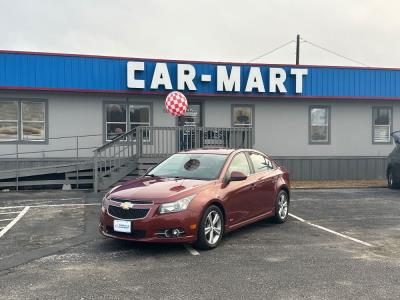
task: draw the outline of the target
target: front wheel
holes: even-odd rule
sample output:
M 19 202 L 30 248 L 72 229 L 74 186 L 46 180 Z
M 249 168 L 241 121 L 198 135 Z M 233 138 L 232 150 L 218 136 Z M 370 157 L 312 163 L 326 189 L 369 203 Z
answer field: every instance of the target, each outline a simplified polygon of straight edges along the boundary
M 398 188 L 400 184 L 395 179 L 394 173 L 392 168 L 388 170 L 387 179 L 388 183 L 388 187 L 392 189 L 394 189 Z
M 220 242 L 222 238 L 223 234 L 224 224 L 224 220 L 223 215 L 219 207 L 215 206 L 216 205 L 212 205 L 207 208 L 203 215 L 199 226 L 198 233 L 198 239 L 195 245 L 198 249 L 208 250 L 216 247 Z
M 289 212 L 289 196 L 287 192 L 283 190 L 282 190 L 278 193 L 275 206 L 275 212 L 274 221 L 277 223 L 283 223 L 287 220 Z

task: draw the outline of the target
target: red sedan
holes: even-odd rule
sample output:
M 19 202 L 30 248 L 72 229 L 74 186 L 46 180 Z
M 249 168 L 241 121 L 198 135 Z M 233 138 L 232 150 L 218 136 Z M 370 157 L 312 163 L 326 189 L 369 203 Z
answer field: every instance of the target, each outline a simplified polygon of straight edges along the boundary
M 287 220 L 290 200 L 288 172 L 266 155 L 256 150 L 245 149 L 241 150 L 223 149 L 201 149 L 177 153 L 162 162 L 143 176 L 114 188 L 105 195 L 102 203 L 100 221 L 100 230 L 103 235 L 113 238 L 149 242 L 163 242 L 194 243 L 199 249 L 210 249 L 216 247 L 225 233 L 268 217 L 273 217 L 278 224 Z

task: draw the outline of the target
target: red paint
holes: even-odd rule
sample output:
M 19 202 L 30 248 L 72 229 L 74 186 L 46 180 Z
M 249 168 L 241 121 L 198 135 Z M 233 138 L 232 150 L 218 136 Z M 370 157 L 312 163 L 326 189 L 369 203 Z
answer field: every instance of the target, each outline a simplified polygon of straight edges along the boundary
M 107 209 L 112 197 L 130 200 L 153 201 L 149 204 L 141 204 L 141 208 L 149 208 L 150 212 L 145 218 L 131 221 L 133 230 L 146 231 L 145 236 L 138 238 L 105 230 L 113 227 L 113 218 L 106 212 L 101 211 L 100 222 L 100 230 L 103 235 L 114 238 L 139 241 L 154 242 L 187 242 L 194 243 L 197 239 L 197 230 L 204 211 L 212 204 L 218 204 L 223 208 L 225 217 L 225 233 L 267 217 L 274 216 L 277 194 L 282 189 L 290 190 L 289 175 L 287 170 L 275 163 L 275 169 L 268 171 L 250 174 L 247 178 L 238 178 L 240 174 L 236 174 L 238 181 L 225 182 L 226 174 L 233 157 L 237 154 L 249 150 L 232 150 L 222 149 L 193 150 L 184 153 L 202 153 L 225 154 L 229 155 L 217 179 L 209 181 L 153 177 L 141 177 L 126 183 L 112 191 L 107 197 L 105 208 Z M 159 206 L 163 203 L 172 202 L 191 195 L 195 195 L 185 211 L 166 214 L 159 214 Z M 158 237 L 156 233 L 169 228 L 183 228 L 185 233 L 182 237 L 172 238 Z M 191 224 L 197 224 L 196 229 L 191 229 Z M 119 206 L 119 202 L 113 202 L 114 206 Z M 259 154 L 256 150 L 250 150 Z

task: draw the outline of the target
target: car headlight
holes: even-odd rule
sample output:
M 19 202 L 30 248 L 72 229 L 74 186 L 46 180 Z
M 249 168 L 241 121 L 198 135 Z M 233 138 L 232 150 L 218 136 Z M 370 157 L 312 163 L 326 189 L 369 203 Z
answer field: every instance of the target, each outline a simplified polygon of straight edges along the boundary
M 162 214 L 177 212 L 179 212 L 187 209 L 188 206 L 190 202 L 194 197 L 196 195 L 191 195 L 173 202 L 165 203 L 160 205 L 159 209 L 159 213 Z
M 102 212 L 105 213 L 106 211 L 106 206 L 107 196 L 104 196 L 102 200 L 101 207 Z

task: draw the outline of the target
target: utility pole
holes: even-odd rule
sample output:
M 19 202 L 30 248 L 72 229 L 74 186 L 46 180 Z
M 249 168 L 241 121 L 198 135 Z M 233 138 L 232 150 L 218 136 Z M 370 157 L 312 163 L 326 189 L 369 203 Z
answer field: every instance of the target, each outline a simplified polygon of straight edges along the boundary
M 301 35 L 297 34 L 296 47 L 296 65 L 299 65 L 300 64 L 300 60 L 299 62 L 300 58 L 300 36 Z

